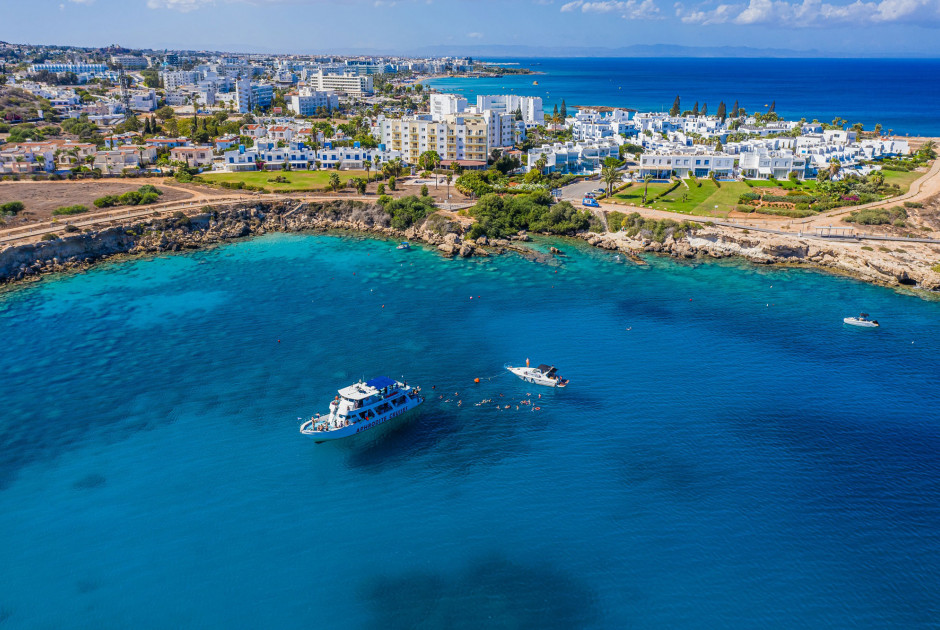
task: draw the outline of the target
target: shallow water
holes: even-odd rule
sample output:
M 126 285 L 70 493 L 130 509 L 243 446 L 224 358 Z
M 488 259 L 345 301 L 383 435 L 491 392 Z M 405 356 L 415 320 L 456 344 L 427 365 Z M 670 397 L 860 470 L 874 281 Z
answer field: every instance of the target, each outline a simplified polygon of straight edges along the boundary
M 812 271 L 770 269 L 729 262 L 679 262 L 655 257 L 643 268 L 569 241 L 560 266 L 538 264 L 511 257 L 449 261 L 421 248 L 399 253 L 394 243 L 335 236 L 278 234 L 200 252 L 104 266 L 0 295 L 0 624 L 3 628 L 250 627 L 306 628 L 573 627 L 935 627 L 940 621 L 940 368 L 940 304 Z M 316 445 L 298 434 L 299 418 L 322 410 L 341 386 L 381 373 L 423 385 L 430 399 L 411 417 L 342 443 Z M 572 385 L 565 390 L 533 389 L 500 369 L 526 359 L 556 363 Z M 865 309 L 884 324 L 879 330 L 849 329 L 840 319 Z M 498 399 L 512 409 L 473 405 L 483 399 Z M 516 404 L 531 393 L 540 410 Z

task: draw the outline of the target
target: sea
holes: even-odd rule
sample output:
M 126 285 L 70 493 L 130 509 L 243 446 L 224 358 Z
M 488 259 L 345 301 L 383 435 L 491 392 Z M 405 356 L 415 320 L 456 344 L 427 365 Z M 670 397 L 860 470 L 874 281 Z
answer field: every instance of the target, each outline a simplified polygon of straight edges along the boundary
M 564 252 L 547 263 L 514 256 L 448 260 L 424 246 L 400 252 L 393 242 L 340 234 L 270 234 L 201 251 L 110 263 L 6 291 L 0 299 L 0 628 L 6 629 L 325 628 L 905 628 L 937 628 L 940 618 L 940 302 L 806 269 L 761 267 L 734 261 L 680 261 L 653 256 L 643 266 L 571 240 L 538 240 L 533 247 Z M 428 400 L 412 413 L 355 438 L 321 445 L 299 433 L 300 421 L 326 409 L 338 388 L 383 374 L 423 387 Z M 571 385 L 554 390 L 526 384 L 503 369 L 527 361 L 554 364 Z M 844 327 L 842 318 L 864 311 L 882 323 L 878 330 Z
M 474 103 L 478 94 L 515 94 L 541 97 L 547 114 L 564 101 L 569 110 L 579 106 L 607 106 L 631 108 L 641 111 L 668 111 L 678 95 L 683 110 L 707 104 L 709 113 L 715 114 L 722 100 L 730 112 L 735 100 L 750 113 L 766 112 L 772 104 L 780 117 L 831 122 L 836 116 L 848 120 L 849 125 L 861 122 L 868 131 L 881 122 L 885 133 L 916 136 L 940 136 L 940 121 L 935 112 L 940 99 L 940 59 L 634 58 L 496 58 L 487 60 L 514 68 L 528 68 L 539 75 L 505 75 L 499 78 L 439 78 L 425 82 L 439 91 L 461 93 Z

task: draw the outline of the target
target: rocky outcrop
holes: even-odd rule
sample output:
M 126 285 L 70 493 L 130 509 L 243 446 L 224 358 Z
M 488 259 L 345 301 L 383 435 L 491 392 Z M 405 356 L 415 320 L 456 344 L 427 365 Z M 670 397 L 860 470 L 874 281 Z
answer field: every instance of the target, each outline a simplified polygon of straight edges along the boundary
M 172 217 L 143 220 L 126 225 L 77 234 L 54 240 L 7 247 L 0 251 L 0 283 L 26 279 L 43 274 L 87 267 L 99 260 L 120 254 L 138 255 L 201 248 L 220 242 L 271 232 L 346 230 L 369 233 L 384 237 L 420 241 L 439 247 L 446 256 L 485 256 L 489 253 L 480 244 L 463 241 L 459 233 L 451 232 L 444 234 L 426 228 L 427 224 L 401 231 L 390 227 L 388 215 L 378 206 L 354 201 L 303 203 L 285 201 L 273 203 L 255 203 L 215 211 L 208 207 L 200 215 L 188 216 L 178 213 Z M 449 229 L 461 229 L 457 223 L 448 223 Z
M 608 250 L 616 250 L 631 255 L 641 252 L 661 253 L 680 258 L 708 257 L 713 258 L 741 257 L 758 264 L 807 265 L 854 277 L 868 282 L 889 286 L 907 286 L 932 291 L 940 291 L 940 274 L 930 268 L 933 262 L 940 259 L 940 247 L 904 243 L 910 251 L 880 247 L 876 248 L 861 242 L 825 241 L 764 233 L 755 234 L 717 226 L 701 229 L 678 240 L 668 237 L 661 243 L 640 237 L 627 237 L 624 233 L 593 234 L 583 237 L 593 246 Z

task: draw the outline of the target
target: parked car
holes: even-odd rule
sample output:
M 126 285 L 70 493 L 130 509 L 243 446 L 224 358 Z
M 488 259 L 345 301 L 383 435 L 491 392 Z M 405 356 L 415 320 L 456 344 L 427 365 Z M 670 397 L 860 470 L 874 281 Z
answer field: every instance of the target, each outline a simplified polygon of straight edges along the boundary
M 590 207 L 599 209 L 600 205 L 596 199 L 592 196 L 585 196 L 582 200 L 582 206 Z

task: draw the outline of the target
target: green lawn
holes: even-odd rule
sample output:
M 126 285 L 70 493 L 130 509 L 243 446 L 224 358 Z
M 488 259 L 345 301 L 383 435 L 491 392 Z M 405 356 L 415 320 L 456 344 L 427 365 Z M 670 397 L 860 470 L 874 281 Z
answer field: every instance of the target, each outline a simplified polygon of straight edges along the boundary
M 352 178 L 365 177 L 365 171 L 345 171 L 327 170 L 305 171 L 279 171 L 225 173 L 207 173 L 200 176 L 210 182 L 243 182 L 250 185 L 262 187 L 271 191 L 296 190 L 321 190 L 328 187 L 331 173 L 337 173 L 343 183 Z M 278 183 L 267 181 L 283 175 L 290 183 Z
M 706 209 L 713 210 L 712 206 L 707 206 L 705 202 L 719 190 L 714 183 L 706 179 L 700 179 L 701 187 L 697 186 L 693 180 L 685 180 L 689 188 L 681 185 L 666 196 L 655 202 L 655 206 L 669 211 L 686 214 L 710 214 Z
M 884 176 L 886 184 L 896 184 L 900 187 L 902 195 L 908 191 L 912 182 L 924 175 L 924 173 L 915 171 L 906 172 L 902 171 L 898 171 L 882 170 L 881 172 Z
M 640 205 L 643 199 L 645 184 L 641 183 L 636 183 L 622 191 L 613 195 L 612 200 L 621 203 L 629 205 L 629 204 Z M 667 183 L 649 183 L 647 198 L 649 200 L 669 188 L 673 184 Z

